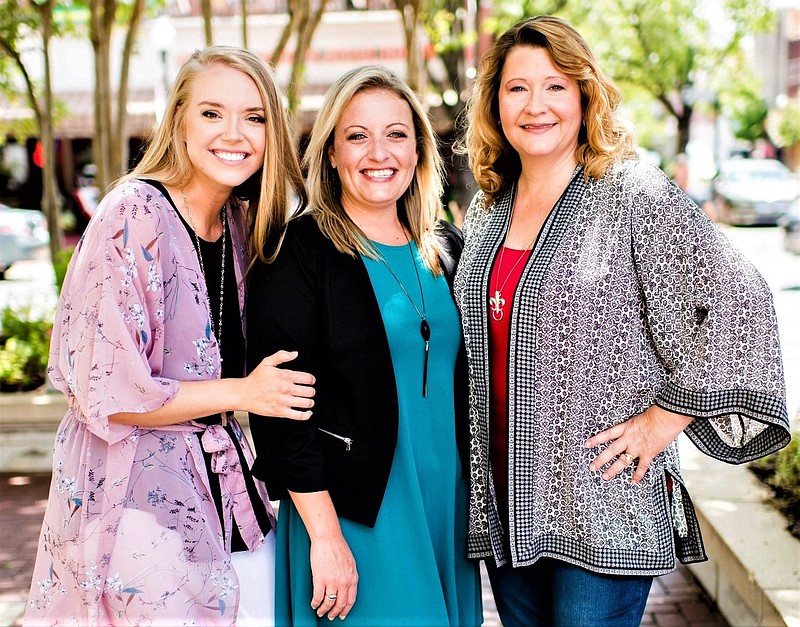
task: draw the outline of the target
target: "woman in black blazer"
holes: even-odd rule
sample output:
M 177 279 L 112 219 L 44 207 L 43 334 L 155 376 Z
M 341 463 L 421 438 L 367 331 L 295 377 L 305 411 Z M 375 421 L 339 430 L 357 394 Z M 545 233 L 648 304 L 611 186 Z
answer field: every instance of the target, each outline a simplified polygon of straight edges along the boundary
M 276 624 L 315 624 L 317 617 L 347 617 L 350 625 L 481 625 L 480 579 L 475 565 L 465 560 L 466 486 L 456 442 L 467 440 L 462 430 L 466 392 L 459 321 L 449 288 L 462 243 L 459 231 L 447 223 L 435 223 L 440 204 L 442 167 L 433 132 L 417 96 L 386 68 L 371 66 L 352 70 L 331 87 L 315 124 L 306 154 L 311 211 L 289 223 L 279 255 L 269 264 L 256 264 L 249 275 L 248 362 L 256 364 L 276 346 L 299 352 L 292 366 L 316 376 L 315 409 L 310 421 L 250 420 L 257 456 L 253 471 L 281 501 L 276 562 Z

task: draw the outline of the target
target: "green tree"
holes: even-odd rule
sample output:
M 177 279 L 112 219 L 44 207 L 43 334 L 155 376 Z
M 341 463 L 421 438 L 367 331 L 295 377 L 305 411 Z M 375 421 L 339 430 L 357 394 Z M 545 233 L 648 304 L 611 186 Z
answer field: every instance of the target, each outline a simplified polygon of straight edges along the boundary
M 782 147 L 790 147 L 800 143 L 800 99 L 795 99 L 782 108 L 771 111 L 769 117 L 770 137 L 775 144 Z
M 748 142 L 754 142 L 758 139 L 768 138 L 766 125 L 769 109 L 761 93 L 757 88 L 757 81 L 753 81 L 736 89 L 732 89 L 722 93 L 720 98 L 723 112 L 730 121 L 733 134 L 736 138 Z
M 22 79 L 28 102 L 35 116 L 44 153 L 42 206 L 47 219 L 50 238 L 50 250 L 52 258 L 62 249 L 63 241 L 60 225 L 60 207 L 56 173 L 56 163 L 53 130 L 53 99 L 50 69 L 50 43 L 56 29 L 53 18 L 55 0 L 41 0 L 37 2 L 22 2 L 13 6 L 10 2 L 0 4 L 0 53 L 4 58 L 6 68 L 13 67 Z M 28 42 L 37 41 L 33 33 L 39 33 L 38 43 L 43 63 L 43 79 L 41 85 L 37 85 L 23 59 L 24 46 Z
M 730 70 L 731 62 L 740 59 L 741 42 L 745 35 L 768 30 L 774 21 L 767 0 L 722 0 L 716 14 L 712 5 L 702 0 L 597 0 L 591 4 L 591 13 L 578 26 L 590 42 L 605 71 L 621 85 L 633 85 L 648 92 L 676 122 L 677 130 L 676 152 L 684 152 L 689 139 L 690 126 L 695 107 L 704 100 L 713 103 L 716 99 L 714 84 L 724 84 L 731 74 L 721 75 L 722 70 Z

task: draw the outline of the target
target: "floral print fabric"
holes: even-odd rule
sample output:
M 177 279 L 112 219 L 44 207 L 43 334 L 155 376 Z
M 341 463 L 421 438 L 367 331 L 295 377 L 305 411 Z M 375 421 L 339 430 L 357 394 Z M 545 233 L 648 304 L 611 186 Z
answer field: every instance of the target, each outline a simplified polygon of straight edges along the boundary
M 219 350 L 211 328 L 205 282 L 190 237 L 170 202 L 154 187 L 136 180 L 121 184 L 103 200 L 75 252 L 60 299 L 53 332 L 49 372 L 53 384 L 68 396 L 69 407 L 56 436 L 52 485 L 40 539 L 25 625 L 234 625 L 239 584 L 230 562 L 230 538 L 225 536 L 209 487 L 202 446 L 215 455 L 220 470 L 242 470 L 229 457 L 232 443 L 224 428 L 211 428 L 199 439 L 206 426 L 193 421 L 156 430 L 109 423 L 108 415 L 118 412 L 144 412 L 156 409 L 176 396 L 179 381 L 219 378 Z M 246 260 L 243 207 L 226 206 L 234 247 L 240 307 L 243 311 L 242 269 Z M 227 475 L 221 475 L 223 513 L 227 523 L 246 496 Z M 244 538 L 253 551 L 264 538 L 259 529 L 238 519 Z M 251 452 L 236 421 L 232 429 L 251 465 Z

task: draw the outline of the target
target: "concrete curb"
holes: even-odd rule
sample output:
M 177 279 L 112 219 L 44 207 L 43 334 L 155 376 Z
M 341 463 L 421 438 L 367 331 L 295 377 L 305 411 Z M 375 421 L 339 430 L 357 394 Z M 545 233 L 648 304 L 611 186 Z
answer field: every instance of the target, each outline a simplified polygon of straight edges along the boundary
M 800 541 L 787 532 L 785 519 L 766 502 L 768 491 L 745 466 L 731 466 L 709 458 L 698 451 L 686 438 L 681 437 L 682 470 L 698 514 L 709 558 L 708 562 L 692 565 L 690 569 L 729 623 L 737 627 L 756 626 L 800 627 Z M 66 399 L 59 392 L 0 393 L 0 472 L 51 471 L 53 440 L 57 426 L 67 409 Z M 246 423 L 246 414 L 238 417 Z
M 709 561 L 688 566 L 728 622 L 737 627 L 758 626 L 800 627 L 800 542 L 787 531 L 785 518 L 766 502 L 769 492 L 745 466 L 734 466 L 715 461 L 700 452 L 683 436 L 681 442 L 682 470 L 700 521 Z

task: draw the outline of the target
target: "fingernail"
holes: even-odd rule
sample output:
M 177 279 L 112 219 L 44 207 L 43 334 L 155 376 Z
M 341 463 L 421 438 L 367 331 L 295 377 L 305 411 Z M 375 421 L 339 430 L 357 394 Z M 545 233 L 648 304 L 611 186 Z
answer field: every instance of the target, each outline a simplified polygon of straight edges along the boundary
M 597 469 L 597 468 L 594 464 L 590 464 L 589 468 L 590 468 L 591 471 L 596 471 Z

